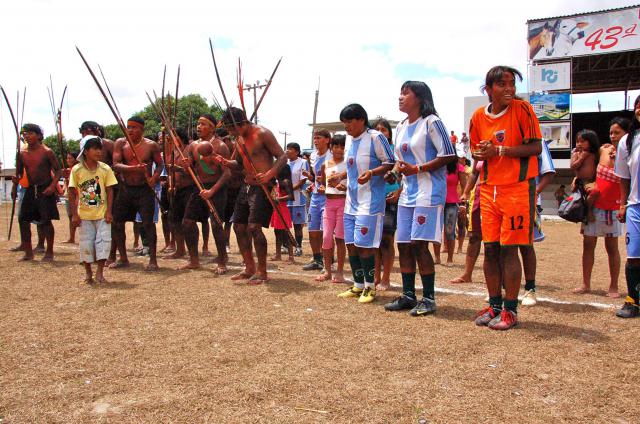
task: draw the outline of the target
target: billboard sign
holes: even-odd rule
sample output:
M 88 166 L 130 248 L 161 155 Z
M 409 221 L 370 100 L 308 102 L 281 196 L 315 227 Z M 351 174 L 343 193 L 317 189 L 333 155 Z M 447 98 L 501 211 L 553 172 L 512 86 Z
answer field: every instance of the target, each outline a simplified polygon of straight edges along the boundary
M 640 48 L 640 7 L 633 7 L 629 8 L 613 10 L 600 13 L 562 17 L 544 20 L 528 21 L 528 27 L 529 60 L 540 60 L 617 52 L 638 49 Z
M 549 150 L 566 150 L 570 149 L 570 136 L 571 122 L 559 122 L 557 123 L 541 123 L 540 127 L 543 139 L 548 143 Z
M 530 66 L 529 71 L 530 92 L 535 92 L 565 90 L 570 90 L 571 63 L 567 61 L 568 62 L 561 62 L 542 64 Z
M 565 93 L 545 94 L 530 94 L 530 102 L 539 121 L 547 121 L 570 120 L 570 92 L 563 92 Z

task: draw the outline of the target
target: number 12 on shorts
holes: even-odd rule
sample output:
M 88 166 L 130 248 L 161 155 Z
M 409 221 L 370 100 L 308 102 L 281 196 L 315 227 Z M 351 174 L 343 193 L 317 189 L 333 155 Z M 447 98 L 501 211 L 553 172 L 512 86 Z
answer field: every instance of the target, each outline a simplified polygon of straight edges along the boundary
M 513 216 L 509 217 L 510 222 L 511 226 L 510 225 L 510 230 L 514 231 L 515 230 L 519 230 L 523 229 L 524 218 L 521 214 L 517 216 Z

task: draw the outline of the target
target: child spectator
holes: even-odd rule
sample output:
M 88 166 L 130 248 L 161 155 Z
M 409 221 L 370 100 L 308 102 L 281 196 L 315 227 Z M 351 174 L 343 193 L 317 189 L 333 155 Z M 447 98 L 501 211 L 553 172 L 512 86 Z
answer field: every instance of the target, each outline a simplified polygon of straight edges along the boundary
M 597 190 L 595 185 L 596 173 L 596 156 L 599 151 L 600 144 L 596 133 L 591 130 L 585 129 L 577 132 L 576 143 L 576 148 L 572 151 L 570 165 L 571 169 L 575 171 L 576 175 L 572 185 L 572 191 L 581 190 L 586 197 L 588 206 L 587 219 L 590 223 L 595 220 L 593 213 L 593 204 L 597 196 Z
M 286 244 L 289 256 L 288 263 L 295 263 L 294 252 L 294 247 L 292 243 L 287 241 L 287 230 L 292 228 L 292 221 L 289 209 L 287 204 L 294 198 L 291 180 L 291 170 L 289 166 L 284 166 L 279 172 L 277 179 L 277 185 L 273 188 L 272 195 L 277 204 L 285 223 L 281 218 L 276 210 L 273 211 L 270 223 L 270 225 L 274 230 L 276 242 L 276 254 L 270 259 L 273 261 L 281 261 L 281 247 Z
M 111 244 L 111 232 L 113 193 L 112 186 L 118 183 L 111 168 L 104 163 L 99 161 L 102 155 L 102 141 L 98 136 L 89 135 L 82 139 L 80 145 L 81 150 L 77 158 L 78 162 L 71 171 L 69 186 L 69 193 L 72 204 L 73 224 L 80 227 L 80 241 L 79 245 L 80 259 L 84 265 L 86 274 L 85 283 L 106 283 L 103 273 L 105 262 L 109 255 Z M 97 262 L 96 280 L 93 280 L 92 263 Z

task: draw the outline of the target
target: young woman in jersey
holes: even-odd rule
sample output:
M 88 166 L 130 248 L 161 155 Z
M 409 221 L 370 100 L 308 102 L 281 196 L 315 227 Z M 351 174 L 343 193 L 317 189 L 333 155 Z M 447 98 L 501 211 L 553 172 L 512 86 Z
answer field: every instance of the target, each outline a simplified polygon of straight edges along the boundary
M 629 129 L 628 134 L 621 139 L 618 145 L 615 163 L 615 174 L 621 178 L 620 186 L 621 190 L 621 204 L 617 219 L 627 223 L 627 233 L 626 237 L 627 257 L 625 268 L 625 276 L 627 283 L 628 295 L 623 306 L 616 314 L 619 318 L 631 318 L 639 316 L 640 264 L 640 203 L 638 174 L 640 167 L 640 95 L 634 101 L 634 119 Z
M 360 104 L 350 104 L 341 111 L 340 118 L 349 136 L 346 148 L 346 160 L 347 194 L 345 202 L 344 220 L 345 242 L 355 283 L 350 289 L 337 295 L 342 298 L 358 298 L 359 303 L 370 303 L 375 299 L 376 291 L 374 282 L 375 254 L 380 245 L 386 201 L 384 175 L 393 168 L 394 160 L 393 153 L 387 139 L 379 132 L 369 128 L 368 114 Z M 326 180 L 328 184 L 344 179 L 344 174 L 335 174 Z
M 403 294 L 384 306 L 386 310 L 397 311 L 409 309 L 412 316 L 420 316 L 434 313 L 436 309 L 434 293 L 435 287 L 435 274 L 434 261 L 428 249 L 429 242 L 441 244 L 444 220 L 443 213 L 447 190 L 445 165 L 456 160 L 455 149 L 449 138 L 447 130 L 437 114 L 430 89 L 423 81 L 407 81 L 400 87 L 399 110 L 407 114 L 407 118 L 397 126 L 395 148 L 396 162 L 393 172 L 388 174 L 387 179 L 391 181 L 396 178 L 397 173 L 403 174 L 402 189 L 398 204 L 398 228 L 396 233 L 403 286 Z M 417 302 L 415 290 L 416 263 L 418 265 L 423 287 L 423 299 Z

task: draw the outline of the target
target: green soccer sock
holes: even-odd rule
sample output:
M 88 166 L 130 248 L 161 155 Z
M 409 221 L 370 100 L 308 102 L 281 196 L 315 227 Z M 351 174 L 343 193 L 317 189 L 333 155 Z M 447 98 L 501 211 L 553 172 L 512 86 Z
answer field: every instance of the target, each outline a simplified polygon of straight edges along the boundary
M 501 294 L 500 296 L 494 297 L 490 297 L 489 302 L 490 307 L 494 310 L 494 313 L 500 313 L 502 309 L 503 300 Z
M 504 303 L 504 307 L 505 309 L 514 313 L 517 313 L 518 300 L 517 299 L 513 300 L 506 300 L 505 298 Z
M 364 286 L 364 269 L 363 271 L 361 260 L 359 256 L 349 256 L 349 262 L 351 267 L 354 280 L 354 286 L 363 290 Z
M 421 275 L 421 279 L 423 287 L 423 297 L 433 300 L 435 299 L 435 273 L 429 274 Z
M 375 264 L 375 257 L 376 256 L 372 255 L 368 257 L 360 257 L 360 261 L 364 272 L 365 288 L 366 287 L 374 288 Z
M 402 289 L 402 294 L 415 300 L 416 299 L 415 286 L 415 281 L 416 273 L 401 273 L 402 279 L 403 291 Z
M 536 285 L 535 280 L 525 280 L 525 290 L 528 291 L 530 290 L 535 291 L 536 287 Z
M 322 265 L 323 263 L 323 257 L 322 253 L 314 253 L 313 256 L 314 261 L 317 263 Z

